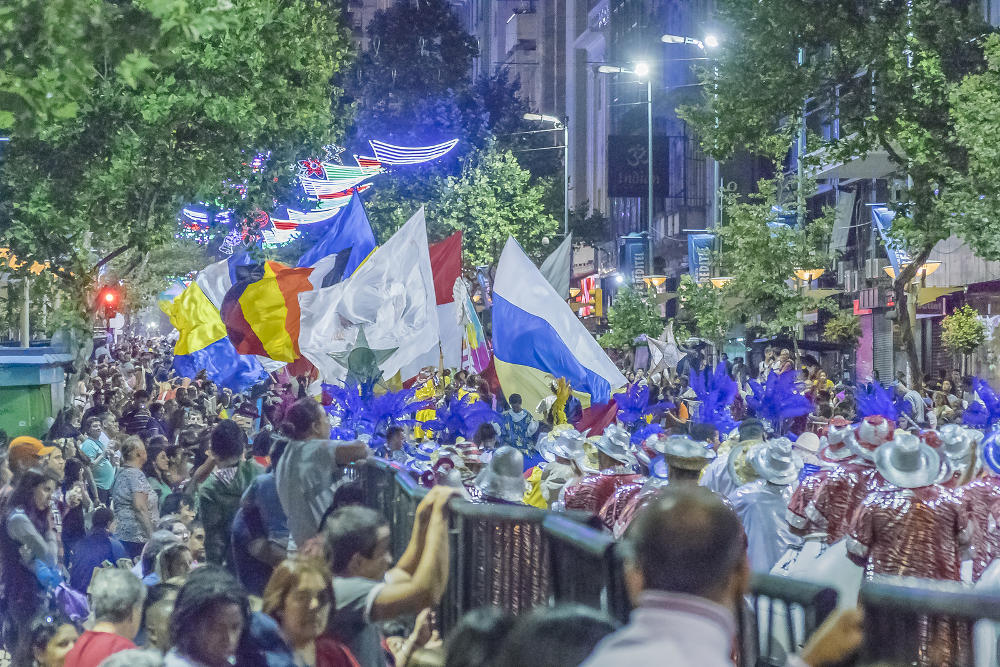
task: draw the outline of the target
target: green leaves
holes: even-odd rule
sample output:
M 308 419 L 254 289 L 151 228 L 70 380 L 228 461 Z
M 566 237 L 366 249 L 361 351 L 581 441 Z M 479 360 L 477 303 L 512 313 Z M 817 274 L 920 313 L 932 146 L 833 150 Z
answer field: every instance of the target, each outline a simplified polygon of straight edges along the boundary
M 950 315 L 943 318 L 941 339 L 944 345 L 954 354 L 969 354 L 976 350 L 986 339 L 985 325 L 978 317 L 978 313 L 969 305 L 965 304 Z
M 833 343 L 855 345 L 862 334 L 859 318 L 850 311 L 839 311 L 832 317 L 827 322 L 824 328 L 823 339 L 828 342 Z
M 2 244 L 10 244 L 18 254 L 72 267 L 84 286 L 92 277 L 96 260 L 125 245 L 139 255 L 173 240 L 181 205 L 208 200 L 245 218 L 283 198 L 294 174 L 289 166 L 342 136 L 344 115 L 330 103 L 341 93 L 330 81 L 348 64 L 348 40 L 336 10 L 315 0 L 142 0 L 126 3 L 98 0 L 12 1 L 20 14 L 0 6 L 0 53 L 23 53 L 0 70 L 0 111 L 13 108 L 15 127 L 0 170 L 0 213 L 4 218 Z M 52 101 L 39 105 L 32 91 L 44 84 L 52 91 Z M 251 165 L 258 153 L 271 155 L 262 173 L 255 173 Z M 233 186 L 246 181 L 245 191 Z
M 602 347 L 623 350 L 631 349 L 636 338 L 643 334 L 656 338 L 663 332 L 664 324 L 656 300 L 654 291 L 645 292 L 629 287 L 623 287 L 616 293 L 614 305 L 608 310 L 608 323 L 610 331 L 599 338 L 598 342 Z

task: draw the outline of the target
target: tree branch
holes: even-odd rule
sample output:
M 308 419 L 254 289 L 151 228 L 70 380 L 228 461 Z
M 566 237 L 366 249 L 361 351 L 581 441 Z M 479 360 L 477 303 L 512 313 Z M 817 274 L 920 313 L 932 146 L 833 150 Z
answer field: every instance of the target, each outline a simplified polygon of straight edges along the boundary
M 130 248 L 127 244 L 121 246 L 97 262 L 94 267 L 94 270 L 96 270 L 103 266 Z

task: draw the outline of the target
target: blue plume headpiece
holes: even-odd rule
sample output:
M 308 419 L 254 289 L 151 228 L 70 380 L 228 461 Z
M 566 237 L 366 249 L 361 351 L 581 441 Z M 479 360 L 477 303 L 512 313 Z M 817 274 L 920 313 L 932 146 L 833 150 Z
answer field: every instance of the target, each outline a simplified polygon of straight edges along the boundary
M 964 425 L 986 430 L 1000 423 L 1000 399 L 989 384 L 981 378 L 973 378 L 973 388 L 979 397 L 980 401 L 972 401 L 962 414 L 962 421 Z
M 422 428 L 433 432 L 442 444 L 449 444 L 454 442 L 460 436 L 471 440 L 481 424 L 497 421 L 500 415 L 483 401 L 473 399 L 469 393 L 460 399 L 455 397 L 436 408 L 435 419 L 425 422 Z
M 870 416 L 880 416 L 898 422 L 900 415 L 912 413 L 912 408 L 906 400 L 901 397 L 897 398 L 893 387 L 884 387 L 877 382 L 872 382 L 866 385 L 859 385 L 856 390 L 857 415 L 860 420 Z
M 812 403 L 808 397 L 798 392 L 795 386 L 796 378 L 794 372 L 789 371 L 779 374 L 772 370 L 769 374 L 765 386 L 752 379 L 748 381 L 752 394 L 746 398 L 748 406 L 759 419 L 770 422 L 775 433 L 780 431 L 784 420 L 809 414 L 813 408 Z
M 646 418 L 650 416 L 655 417 L 659 416 L 666 410 L 674 406 L 668 402 L 659 402 L 651 405 L 649 401 L 650 391 L 648 386 L 634 383 L 627 387 L 626 391 L 613 396 L 617 407 L 617 421 L 630 430 L 646 426 Z
M 714 425 L 724 437 L 737 426 L 731 415 L 730 408 L 738 392 L 738 386 L 735 380 L 730 377 L 726 365 L 719 363 L 712 373 L 706 373 L 691 371 L 689 386 L 696 395 L 700 403 L 695 422 Z
M 412 426 L 415 422 L 412 414 L 427 406 L 428 401 L 415 400 L 415 389 L 406 389 L 377 396 L 350 380 L 343 386 L 332 385 L 322 384 L 324 398 L 330 400 L 325 410 L 337 419 L 338 423 L 332 430 L 331 437 L 344 440 L 351 440 L 362 434 L 371 435 L 371 445 L 381 444 L 389 425 Z

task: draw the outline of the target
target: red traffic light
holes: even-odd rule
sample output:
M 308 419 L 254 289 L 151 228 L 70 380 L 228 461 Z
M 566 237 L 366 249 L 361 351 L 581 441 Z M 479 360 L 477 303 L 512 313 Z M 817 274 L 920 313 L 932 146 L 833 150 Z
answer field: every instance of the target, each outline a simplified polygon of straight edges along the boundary
M 119 287 L 113 286 L 102 286 L 98 293 L 96 307 L 103 312 L 104 317 L 109 319 L 114 317 L 120 305 L 121 299 L 121 291 Z

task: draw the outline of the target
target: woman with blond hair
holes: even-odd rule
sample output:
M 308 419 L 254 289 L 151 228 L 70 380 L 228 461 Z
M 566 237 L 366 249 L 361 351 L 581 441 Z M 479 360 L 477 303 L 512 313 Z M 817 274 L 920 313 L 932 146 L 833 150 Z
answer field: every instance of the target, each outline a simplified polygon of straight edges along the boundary
M 345 646 L 329 637 L 323 636 L 334 601 L 332 577 L 323 562 L 309 559 L 290 559 L 284 561 L 276 567 L 263 593 L 262 611 L 277 622 L 286 641 L 294 652 L 297 664 L 306 667 L 358 667 L 358 662 Z

